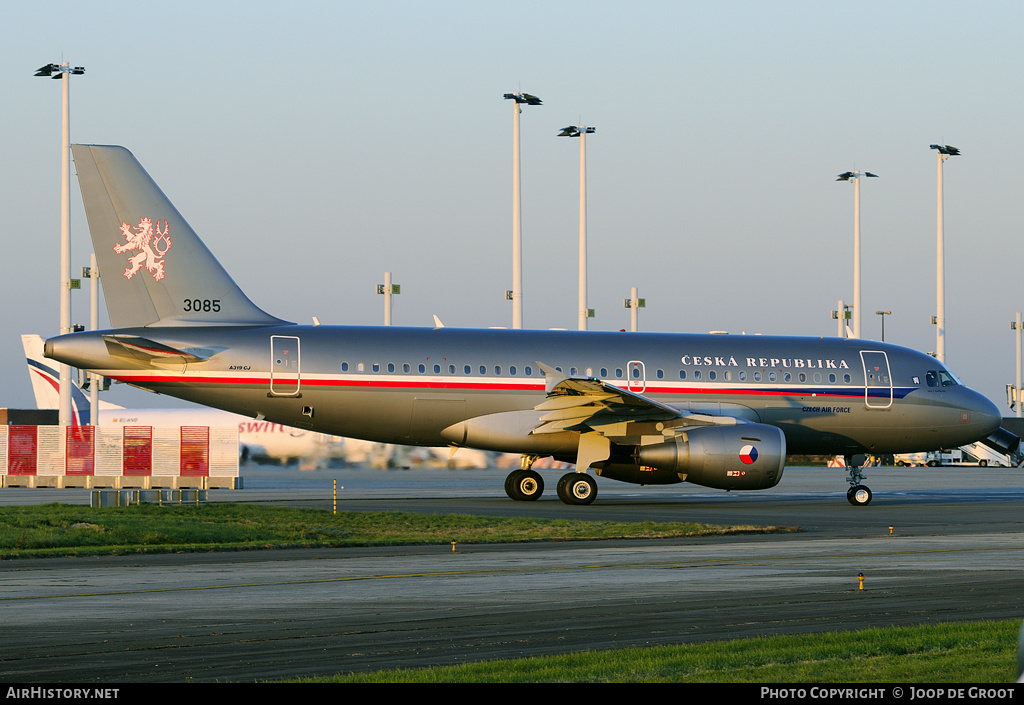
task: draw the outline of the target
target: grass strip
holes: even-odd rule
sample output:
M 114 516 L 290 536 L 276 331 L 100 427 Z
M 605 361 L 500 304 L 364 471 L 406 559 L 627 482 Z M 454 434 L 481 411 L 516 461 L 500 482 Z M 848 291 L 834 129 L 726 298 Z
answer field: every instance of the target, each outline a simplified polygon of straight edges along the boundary
M 125 507 L 96 508 L 64 504 L 0 507 L 0 560 L 21 557 L 104 555 L 112 554 L 276 548 L 467 543 L 495 543 L 607 539 L 672 538 L 751 533 L 772 533 L 797 531 L 788 527 L 735 526 L 725 527 L 689 522 L 619 522 L 385 512 L 340 512 L 231 503 L 218 503 L 195 506 L 142 504 Z
M 705 683 L 1014 683 L 1019 620 L 970 623 L 946 623 L 926 626 L 798 635 L 780 635 L 728 641 L 575 653 L 555 656 L 510 660 L 499 660 L 430 668 L 390 670 L 342 675 L 301 682 L 440 683 L 558 683 L 562 682 L 641 683 L 670 682 Z

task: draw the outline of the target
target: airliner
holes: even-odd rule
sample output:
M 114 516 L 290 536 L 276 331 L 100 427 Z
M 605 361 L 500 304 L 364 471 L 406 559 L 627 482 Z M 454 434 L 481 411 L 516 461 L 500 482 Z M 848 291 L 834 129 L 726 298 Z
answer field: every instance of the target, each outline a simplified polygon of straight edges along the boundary
M 1001 429 L 996 405 L 966 386 L 936 358 L 903 347 L 859 339 L 665 333 L 346 326 L 298 325 L 267 314 L 244 294 L 132 154 L 119 146 L 73 145 L 73 151 L 91 235 L 100 266 L 111 329 L 61 335 L 45 341 L 46 357 L 140 387 L 261 420 L 337 435 L 388 443 L 481 449 L 521 455 L 520 466 L 505 477 L 505 492 L 514 501 L 538 500 L 545 482 L 533 465 L 542 456 L 576 464 L 556 484 L 557 497 L 571 506 L 592 503 L 598 487 L 593 475 L 647 486 L 685 482 L 725 490 L 756 490 L 774 487 L 781 480 L 787 453 L 841 455 L 904 453 L 959 446 L 987 438 L 1008 443 L 1017 439 Z M 850 461 L 847 498 L 852 505 L 867 505 L 872 497 L 861 468 Z
M 296 460 L 300 467 L 311 466 L 346 457 L 347 450 L 344 439 L 303 429 L 297 429 L 220 410 L 202 407 L 188 408 L 127 408 L 99 399 L 98 425 L 111 426 L 168 426 L 197 425 L 230 427 L 237 425 L 241 459 L 245 461 L 283 465 Z M 57 369 L 43 357 L 43 337 L 32 334 L 22 334 L 22 341 L 37 409 L 57 409 L 59 402 L 59 375 Z M 90 401 L 82 389 L 72 385 L 72 425 L 89 425 L 93 422 Z

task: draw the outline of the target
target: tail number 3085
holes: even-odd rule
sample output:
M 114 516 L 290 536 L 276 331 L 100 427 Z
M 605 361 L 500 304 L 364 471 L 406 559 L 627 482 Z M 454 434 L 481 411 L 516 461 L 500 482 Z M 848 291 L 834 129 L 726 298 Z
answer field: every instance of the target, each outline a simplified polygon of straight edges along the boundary
M 184 299 L 184 312 L 219 312 L 221 309 L 221 303 L 219 299 Z

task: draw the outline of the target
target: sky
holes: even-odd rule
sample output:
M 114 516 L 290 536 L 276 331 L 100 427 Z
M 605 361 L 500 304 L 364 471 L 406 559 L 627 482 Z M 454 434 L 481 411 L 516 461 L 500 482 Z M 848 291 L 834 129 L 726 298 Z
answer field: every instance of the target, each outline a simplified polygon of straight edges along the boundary
M 87 70 L 71 84 L 71 142 L 123 145 L 132 151 L 251 299 L 272 314 L 295 322 L 382 324 L 384 271 L 402 286 L 392 312 L 395 325 L 432 326 L 434 314 L 447 326 L 511 326 L 512 273 L 512 105 L 502 94 L 524 90 L 543 99 L 521 113 L 524 327 L 576 328 L 579 215 L 579 141 L 556 136 L 566 124 L 595 126 L 586 143 L 590 328 L 605 331 L 630 327 L 623 301 L 638 286 L 641 330 L 832 336 L 838 331 L 831 312 L 853 298 L 854 186 L 834 179 L 848 169 L 879 174 L 861 182 L 862 337 L 879 339 L 885 309 L 885 340 L 927 352 L 936 350 L 936 154 L 931 143 L 952 144 L 963 152 L 944 163 L 947 363 L 960 378 L 1006 409 L 1005 385 L 1015 380 L 1015 338 L 1008 324 L 1024 306 L 1017 270 L 1024 216 L 1015 176 L 1022 153 L 1024 3 L 1015 2 L 594 2 L 559 8 L 548 2 L 333 1 L 327 2 L 52 2 L 45 6 L 0 0 L 0 240 L 6 272 L 0 285 L 0 407 L 34 407 L 19 335 L 58 333 L 61 83 L 32 76 L 37 67 L 66 60 Z M 92 250 L 75 177 L 72 181 L 72 271 L 77 275 Z M 116 384 L 106 399 L 129 406 L 179 406 L 183 403 Z M 88 280 L 74 296 L 73 321 L 89 323 Z

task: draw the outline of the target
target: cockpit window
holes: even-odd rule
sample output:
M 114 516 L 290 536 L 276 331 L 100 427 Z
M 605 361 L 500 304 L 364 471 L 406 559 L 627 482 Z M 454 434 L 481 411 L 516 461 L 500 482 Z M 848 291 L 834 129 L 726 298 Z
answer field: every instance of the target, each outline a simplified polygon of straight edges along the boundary
M 946 370 L 931 370 L 926 373 L 926 382 L 928 387 L 950 387 L 960 385 L 959 380 L 951 373 Z

